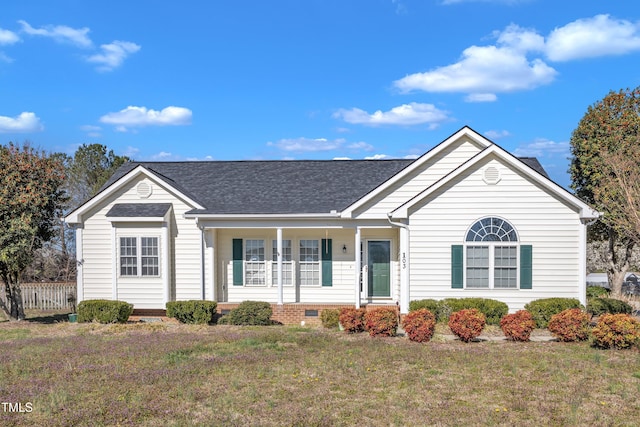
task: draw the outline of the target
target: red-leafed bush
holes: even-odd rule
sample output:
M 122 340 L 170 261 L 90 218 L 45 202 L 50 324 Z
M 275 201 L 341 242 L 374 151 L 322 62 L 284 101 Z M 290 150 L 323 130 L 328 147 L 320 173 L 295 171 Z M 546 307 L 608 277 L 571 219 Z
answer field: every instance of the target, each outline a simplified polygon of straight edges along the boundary
M 628 314 L 604 314 L 598 318 L 597 325 L 591 330 L 592 340 L 592 345 L 599 348 L 605 348 L 624 349 L 629 348 L 635 345 L 640 345 L 640 323 Z
M 403 319 L 402 326 L 409 339 L 416 342 L 428 342 L 432 337 L 435 331 L 436 319 L 434 313 L 425 308 L 424 308 L 409 312 Z
M 365 317 L 365 327 L 371 336 L 395 336 L 398 328 L 398 310 L 394 307 L 378 307 L 366 312 Z
M 465 342 L 469 342 L 479 336 L 482 332 L 486 324 L 486 317 L 477 309 L 465 309 L 453 313 L 450 315 L 448 325 L 451 331 L 463 341 Z
M 357 309 L 354 307 L 349 307 L 347 308 L 341 308 L 339 318 L 340 323 L 344 329 L 348 333 L 354 333 L 363 332 L 365 329 L 365 322 L 364 318 L 366 311 L 364 308 Z
M 512 314 L 508 314 L 503 317 L 500 322 L 501 329 L 506 337 L 511 340 L 524 342 L 529 341 L 531 333 L 535 328 L 536 325 L 530 312 L 526 310 L 520 310 Z
M 582 341 L 588 339 L 589 335 L 589 323 L 590 317 L 588 313 L 578 308 L 565 310 L 552 316 L 548 325 L 548 330 L 559 340 L 565 342 Z

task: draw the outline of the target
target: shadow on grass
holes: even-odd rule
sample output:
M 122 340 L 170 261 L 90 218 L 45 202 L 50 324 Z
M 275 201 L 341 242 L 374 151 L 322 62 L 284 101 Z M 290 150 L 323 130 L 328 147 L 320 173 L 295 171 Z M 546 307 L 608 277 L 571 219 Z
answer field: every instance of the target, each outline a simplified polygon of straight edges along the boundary
M 47 324 L 51 324 L 63 322 L 68 322 L 69 318 L 69 313 L 53 313 L 55 314 L 32 315 L 27 317 L 26 321 L 32 323 Z

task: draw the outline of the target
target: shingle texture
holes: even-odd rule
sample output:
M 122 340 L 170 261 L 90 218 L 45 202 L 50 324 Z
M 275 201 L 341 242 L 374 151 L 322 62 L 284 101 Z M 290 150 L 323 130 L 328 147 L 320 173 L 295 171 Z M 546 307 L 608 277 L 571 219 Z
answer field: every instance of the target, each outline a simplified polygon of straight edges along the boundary
M 196 162 L 130 162 L 123 165 L 105 184 L 105 188 L 136 167 L 141 165 L 167 182 L 181 192 L 206 208 L 192 211 L 192 213 L 211 214 L 313 214 L 330 213 L 333 209 L 339 212 L 366 195 L 415 161 L 399 159 L 394 160 L 343 160 L 307 161 L 218 161 Z M 535 158 L 521 159 L 527 165 L 546 176 L 542 167 Z
M 167 203 L 124 203 L 122 204 L 115 204 L 106 214 L 107 217 L 124 217 L 128 218 L 133 217 L 163 217 L 171 207 L 171 204 Z

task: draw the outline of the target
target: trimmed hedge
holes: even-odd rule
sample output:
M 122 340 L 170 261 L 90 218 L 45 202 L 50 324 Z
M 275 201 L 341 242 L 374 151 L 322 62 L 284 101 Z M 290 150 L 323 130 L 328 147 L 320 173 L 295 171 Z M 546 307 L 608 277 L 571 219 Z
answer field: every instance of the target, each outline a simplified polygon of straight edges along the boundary
M 325 309 L 321 311 L 320 317 L 323 327 L 330 329 L 334 329 L 339 327 L 339 319 L 340 309 Z
M 589 325 L 590 315 L 581 309 L 575 308 L 566 310 L 552 316 L 548 325 L 548 330 L 559 340 L 563 342 L 567 342 L 582 341 L 588 339 L 589 335 Z
M 269 303 L 260 301 L 244 301 L 237 307 L 233 309 L 226 315 L 225 315 L 218 320 L 218 324 L 237 325 L 272 325 L 273 323 L 271 319 L 272 313 L 272 308 Z
M 398 328 L 398 310 L 394 307 L 377 307 L 370 310 L 365 313 L 365 328 L 372 337 L 377 336 L 395 336 Z
M 535 328 L 535 323 L 531 314 L 531 313 L 526 310 L 520 310 L 512 314 L 508 314 L 503 317 L 500 322 L 500 326 L 505 336 L 506 337 L 511 340 L 524 342 L 529 341 L 531 333 Z
M 366 309 L 364 308 L 357 309 L 354 307 L 344 307 L 340 309 L 339 316 L 339 321 L 343 328 L 346 333 L 355 333 L 364 332 L 365 328 L 365 317 Z
M 186 301 L 174 301 L 166 303 L 166 313 L 167 317 L 175 318 L 182 323 L 193 324 L 207 324 L 212 322 L 216 313 L 217 303 L 213 301 L 193 300 Z
M 402 326 L 409 340 L 417 342 L 426 342 L 430 341 L 435 331 L 436 319 L 434 314 L 426 308 L 421 308 L 409 312 L 404 318 L 402 322 Z
M 640 345 L 640 322 L 627 314 L 604 314 L 598 318 L 597 325 L 591 330 L 591 343 L 593 347 L 608 349 L 626 349 L 631 347 Z
M 133 310 L 133 304 L 122 301 L 106 300 L 86 300 L 78 303 L 78 322 L 91 322 L 95 321 L 99 323 L 107 324 L 112 323 L 126 323 Z
M 621 300 L 610 298 L 592 298 L 588 300 L 587 307 L 587 312 L 593 315 L 598 316 L 606 313 L 613 314 L 631 314 L 633 310 L 632 306 Z
M 606 297 L 610 294 L 610 290 L 601 286 L 589 285 L 591 286 L 587 286 L 586 291 L 586 296 L 589 300 L 589 298 L 602 297 L 602 296 Z
M 499 325 L 501 320 L 508 312 L 508 306 L 506 303 L 492 299 L 482 298 L 448 298 L 440 301 L 440 309 L 438 315 L 439 320 L 442 318 L 447 319 L 451 313 L 462 310 L 477 309 L 485 316 L 486 324 L 493 325 Z
M 501 320 L 508 312 L 508 308 L 507 304 L 493 299 L 479 298 L 447 298 L 439 301 L 433 299 L 415 300 L 410 302 L 409 309 L 410 312 L 425 308 L 432 312 L 436 317 L 438 322 L 447 322 L 451 314 L 454 312 L 466 309 L 477 309 L 485 315 L 486 323 L 492 325 L 499 325 Z
M 449 319 L 448 324 L 450 330 L 464 342 L 469 342 L 471 341 L 481 334 L 486 324 L 485 315 L 475 308 L 473 309 L 465 309 L 452 313 Z
M 531 303 L 526 304 L 524 308 L 532 314 L 538 328 L 546 329 L 552 316 L 568 309 L 579 308 L 583 309 L 584 308 L 580 303 L 578 299 L 572 298 L 548 298 L 544 299 L 540 299 L 529 302 Z

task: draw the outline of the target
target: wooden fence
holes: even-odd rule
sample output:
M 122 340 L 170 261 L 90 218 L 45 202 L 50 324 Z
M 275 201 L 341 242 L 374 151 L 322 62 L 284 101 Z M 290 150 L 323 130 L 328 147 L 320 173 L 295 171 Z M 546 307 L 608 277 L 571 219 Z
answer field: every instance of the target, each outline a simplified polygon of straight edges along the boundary
M 76 301 L 76 283 L 23 283 L 21 286 L 24 308 L 29 309 L 54 310 L 72 309 Z M 6 296 L 4 290 L 4 286 L 0 286 L 0 297 L 6 304 Z

